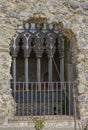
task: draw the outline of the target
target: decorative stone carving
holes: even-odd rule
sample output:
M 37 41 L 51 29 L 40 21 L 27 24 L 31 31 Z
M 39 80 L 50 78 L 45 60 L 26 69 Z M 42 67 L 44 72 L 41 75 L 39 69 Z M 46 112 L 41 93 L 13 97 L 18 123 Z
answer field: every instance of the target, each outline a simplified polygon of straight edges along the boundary
M 10 48 L 11 54 L 13 57 L 17 57 L 17 55 L 19 51 L 20 46 L 19 45 L 19 38 L 20 36 L 17 32 L 11 41 L 11 45 Z
M 33 48 L 35 52 L 37 57 L 41 57 L 43 53 L 44 47 L 43 45 L 44 41 L 43 34 L 40 32 L 38 32 L 34 35 L 36 35 L 34 39 L 35 44 Z
M 31 44 L 32 38 L 32 34 L 30 33 L 24 33 L 22 36 L 23 41 L 24 43 L 22 47 L 24 51 L 24 57 L 29 57 L 32 49 Z
M 46 41 L 47 44 L 46 47 L 48 53 L 48 57 L 53 57 L 54 54 L 56 49 L 55 45 L 56 39 L 55 34 L 50 32 L 48 34 L 47 32 Z

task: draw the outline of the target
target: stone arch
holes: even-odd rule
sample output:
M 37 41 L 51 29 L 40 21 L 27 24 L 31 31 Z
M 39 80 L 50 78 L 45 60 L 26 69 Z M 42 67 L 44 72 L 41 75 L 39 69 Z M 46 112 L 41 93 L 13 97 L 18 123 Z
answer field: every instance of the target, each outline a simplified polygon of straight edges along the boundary
M 22 32 L 21 35 L 22 33 L 22 37 L 20 36 L 17 37 L 18 42 L 20 38 L 22 38 L 24 43 L 25 43 L 26 39 L 25 37 L 26 33 L 27 32 Z M 21 29 L 23 29 L 23 25 L 20 27 L 19 28 Z M 17 32 L 17 33 L 21 30 L 18 29 Z M 63 33 L 63 30 L 61 30 L 64 35 L 66 33 Z M 71 33 L 72 33 L 70 30 L 68 31 Z M 74 35 L 73 38 L 75 39 Z M 58 27 L 60 26 L 58 25 L 57 25 Z M 66 34 L 65 36 L 67 36 Z M 74 61 L 73 63 L 75 63 Z M 27 24 L 27 26 L 28 26 L 28 25 Z M 23 31 L 24 30 L 22 30 L 22 31 Z M 68 35 L 68 37 L 69 37 L 69 36 Z M 24 44 L 24 46 L 25 46 L 25 45 Z
M 61 32 L 65 35 L 71 40 L 73 41 L 72 45 L 73 43 L 73 51 L 72 49 L 73 55 L 73 63 L 77 64 L 78 60 L 77 62 L 77 51 L 81 49 L 80 48 L 77 43 L 78 41 L 78 39 L 75 34 L 75 30 L 74 32 L 73 29 L 71 27 L 67 28 L 64 26 L 63 21 L 62 19 L 62 25 L 61 23 L 57 24 L 57 25 Z M 77 81 L 80 81 L 80 78 L 77 74 Z M 8 38 L 9 39 L 9 43 L 10 43 L 11 38 L 10 40 L 9 38 L 13 36 L 9 35 L 11 36 Z M 41 22 L 41 18 L 37 19 L 40 21 L 38 22 Z M 68 25 L 69 27 L 69 22 Z M 85 80 L 84 76 L 83 77 Z M 10 56 L 9 58 L 11 58 Z M 36 19 L 35 18 L 35 20 L 36 20 Z M 47 23 L 48 23 L 48 22 L 47 21 Z M 53 23 L 53 22 L 52 21 L 52 23 Z M 14 30 L 14 32 L 15 32 L 15 31 Z M 74 43 L 75 43 L 75 44 L 74 45 Z M 80 62 L 81 62 L 81 61 L 80 60 Z M 79 71 L 79 70 L 78 69 L 78 71 Z M 8 80 L 9 80 L 9 79 L 8 78 Z M 10 116 L 10 118 L 11 118 L 11 117 Z
M 5 1 L 0 1 L 2 10 L 1 10 L 0 31 L 0 64 L 1 62 L 0 69 L 0 75 L 1 73 L 0 80 L 2 81 L 0 85 L 1 93 L 1 95 L 0 93 L 2 103 L 0 103 L 1 106 L 0 111 L 2 116 L 11 118 L 13 114 L 13 106 L 14 108 L 13 100 L 11 96 L 11 91 L 9 82 L 11 78 L 10 71 L 11 61 L 11 57 L 9 54 L 9 45 L 11 41 L 11 39 L 16 32 L 18 25 L 23 25 L 24 22 L 31 21 L 50 23 L 54 23 L 58 25 L 59 30 L 65 35 L 72 41 L 73 41 L 73 50 L 72 48 L 73 54 L 73 63 L 75 63 L 77 73 L 77 77 L 76 81 L 79 83 L 77 83 L 78 95 L 78 99 L 77 99 L 79 102 L 78 106 L 81 122 L 82 120 L 85 125 L 88 118 L 88 110 L 87 112 L 88 106 L 87 102 L 88 98 L 88 48 L 88 30 L 87 26 L 88 22 L 87 12 L 88 8 L 87 4 L 88 4 L 87 0 L 81 0 L 79 1 L 75 0 L 68 1 L 70 0 L 63 0 L 57 1 L 59 0 L 53 1 L 54 0 L 48 1 L 42 1 L 36 0 L 36 4 L 34 0 L 29 0 L 31 1 L 25 0 L 15 0 L 11 1 L 3 0 Z M 3 107 L 3 102 L 5 102 L 5 104 Z M 2 93 L 4 92 L 8 94 L 6 94 Z

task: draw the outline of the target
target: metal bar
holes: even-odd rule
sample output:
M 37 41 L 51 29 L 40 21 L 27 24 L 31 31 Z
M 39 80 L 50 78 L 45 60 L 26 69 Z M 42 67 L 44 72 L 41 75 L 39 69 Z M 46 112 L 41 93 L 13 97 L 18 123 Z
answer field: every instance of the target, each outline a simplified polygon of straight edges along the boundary
M 22 112 L 23 110 L 22 114 L 23 112 L 23 121 L 24 119 L 24 86 L 25 84 L 23 82 L 23 107 Z
M 45 94 L 46 90 L 45 92 L 46 87 L 46 83 L 44 81 L 44 116 L 46 114 L 45 109 L 45 100 L 46 102 L 45 97 L 46 95 Z
M 36 102 L 35 108 L 36 108 L 35 114 L 36 116 L 38 112 L 37 105 L 37 92 L 38 94 L 37 86 L 37 82 L 36 84 L 36 96 L 35 100 L 36 98 L 35 102 Z
M 58 83 L 56 83 L 56 112 L 57 116 L 59 113 L 58 112 L 58 107 L 59 109 L 58 104 L 59 106 L 58 102 L 59 98 L 58 100 L 59 96 L 58 98 Z
M 70 107 L 71 101 L 70 97 L 71 99 L 70 94 L 70 86 L 71 84 L 69 82 L 69 116 L 71 113 L 71 108 Z
M 28 90 L 28 78 L 29 80 L 28 75 L 28 57 L 26 57 L 25 60 L 25 78 L 26 86 L 26 90 Z
M 18 116 L 20 116 L 20 83 L 18 83 Z
M 27 91 L 27 117 L 29 114 L 29 109 L 28 111 L 29 105 L 29 91 L 30 91 L 28 87 L 26 93 Z M 29 83 L 28 84 L 29 86 Z
M 67 103 L 66 96 L 66 82 L 64 83 L 65 91 L 65 116 L 67 112 L 66 113 L 67 108 L 66 104 L 67 105 L 66 101 Z
M 33 114 L 33 85 L 35 84 L 31 83 L 31 117 Z
M 76 111 L 76 100 L 75 89 L 73 85 L 73 92 L 74 104 L 74 130 L 77 130 L 77 128 L 76 125 L 77 127 L 76 120 L 76 116 L 77 118 Z
M 42 107 L 41 100 L 41 83 L 39 83 L 40 87 L 39 85 L 40 89 L 40 117 L 41 115 L 41 105 Z
M 63 83 L 61 81 L 61 85 L 60 88 L 61 86 L 60 95 L 60 99 L 61 100 L 60 103 L 61 101 L 60 106 L 61 104 L 60 112 L 61 116 L 62 114 L 62 87 Z
M 50 104 L 49 95 L 50 87 L 50 83 L 48 83 L 48 116 L 49 114 L 49 104 L 50 106 L 49 102 Z
M 32 90 L 25 91 L 25 87 L 26 83 L 16 82 L 16 86 L 19 88 L 16 88 L 15 95 L 16 95 L 15 99 L 17 103 L 17 111 L 16 115 L 20 116 L 21 115 L 24 121 L 24 117 L 25 115 L 29 116 L 29 110 L 31 115 L 31 116 L 36 115 L 50 115 L 67 114 L 71 115 L 71 106 L 72 108 L 71 99 L 71 94 L 73 95 L 74 93 L 74 83 L 70 82 L 51 82 L 45 83 L 47 82 L 41 83 L 37 83 L 39 82 L 32 83 L 34 82 L 28 83 L 31 85 L 31 89 Z M 76 104 L 75 106 L 76 101 L 74 101 L 74 120 L 76 120 Z M 31 112 L 29 106 L 29 105 L 29 101 L 30 102 Z M 40 86 L 40 90 L 38 90 L 38 85 Z M 29 91 L 32 93 L 29 96 Z M 59 111 L 59 104 L 60 106 L 60 114 Z M 73 88 L 73 92 L 72 94 L 71 92 Z M 43 89 L 41 88 L 43 85 Z M 59 87 L 60 85 L 60 89 L 59 91 Z M 58 94 L 60 91 L 60 95 Z M 68 88 L 65 87 L 68 86 Z M 67 110 L 67 108 L 68 109 L 68 113 Z M 45 88 L 47 87 L 48 89 Z M 63 110 L 64 107 L 64 112 Z M 38 98 L 39 96 L 39 100 Z M 68 99 L 68 103 L 67 101 Z M 21 105 L 22 102 L 22 106 Z M 44 104 L 44 108 L 43 106 Z M 68 104 L 68 108 L 67 107 Z M 22 109 L 20 108 L 22 107 Z M 32 99 L 29 99 L 30 98 Z M 49 117 L 50 119 L 50 116 Z M 19 120 L 19 117 L 18 118 Z
M 51 85 L 52 89 L 52 115 L 54 115 L 54 86 L 53 81 Z

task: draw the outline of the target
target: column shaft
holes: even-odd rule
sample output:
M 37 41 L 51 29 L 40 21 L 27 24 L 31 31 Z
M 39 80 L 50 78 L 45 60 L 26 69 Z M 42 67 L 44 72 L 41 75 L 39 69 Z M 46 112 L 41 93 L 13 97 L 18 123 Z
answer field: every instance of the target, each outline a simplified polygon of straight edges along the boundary
M 48 78 L 49 82 L 52 82 L 52 57 L 49 58 L 48 67 L 49 77 Z
M 14 87 L 14 91 L 16 91 L 16 58 L 13 58 L 13 77 Z
M 64 60 L 63 56 L 60 60 L 60 80 L 63 81 L 64 81 Z
M 41 61 L 40 57 L 37 57 L 37 82 L 40 82 L 41 80 Z

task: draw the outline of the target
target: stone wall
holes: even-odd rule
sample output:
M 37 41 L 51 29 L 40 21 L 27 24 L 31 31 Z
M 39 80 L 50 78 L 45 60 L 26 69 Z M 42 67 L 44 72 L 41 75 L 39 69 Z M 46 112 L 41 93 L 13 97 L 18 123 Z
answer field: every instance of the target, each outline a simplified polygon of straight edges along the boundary
M 78 104 L 79 116 L 80 120 L 84 125 L 88 119 L 88 4 L 87 0 L 48 0 L 50 1 L 44 0 L 0 0 L 0 119 L 7 117 L 12 118 L 14 113 L 13 112 L 14 103 L 13 105 L 13 99 L 11 95 L 11 91 L 9 83 L 9 81 L 11 78 L 10 71 L 11 61 L 10 51 L 9 49 L 12 36 L 16 33 L 17 28 L 24 23 L 29 22 L 48 23 L 57 24 L 59 30 L 65 35 L 69 38 L 73 46 L 73 63 L 75 63 L 77 74 L 76 82 L 77 86 L 77 90 L 78 96 L 77 95 Z

